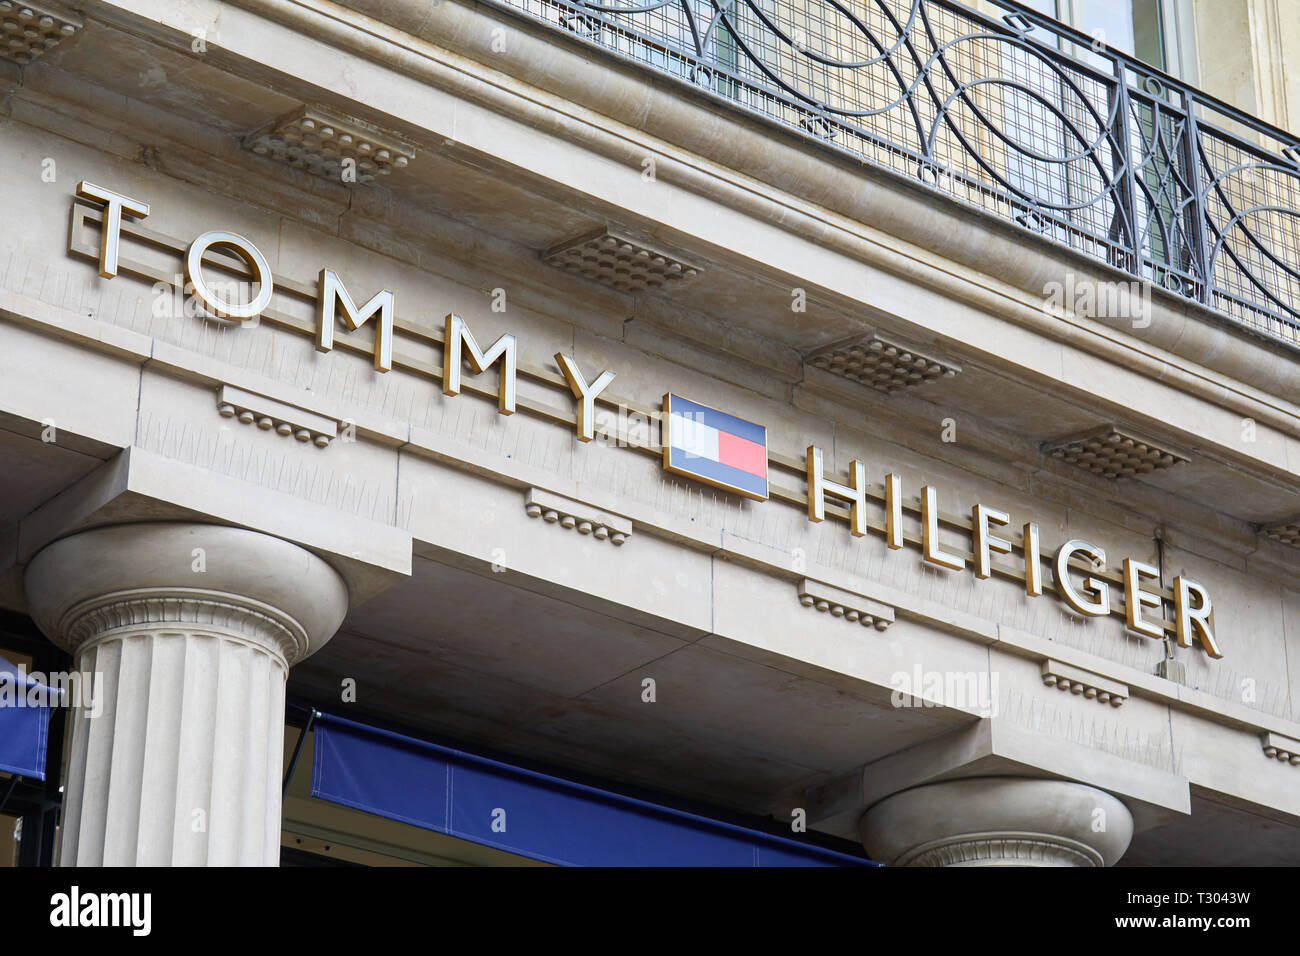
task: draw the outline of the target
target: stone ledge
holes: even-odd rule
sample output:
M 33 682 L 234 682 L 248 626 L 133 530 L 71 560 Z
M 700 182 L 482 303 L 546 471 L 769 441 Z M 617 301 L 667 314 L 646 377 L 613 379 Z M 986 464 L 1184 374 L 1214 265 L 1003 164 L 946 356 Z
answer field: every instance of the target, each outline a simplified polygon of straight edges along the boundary
M 858 593 L 844 590 L 812 579 L 802 579 L 798 585 L 798 594 L 801 604 L 849 622 L 873 627 L 881 631 L 887 629 L 895 621 L 895 609 Z
M 1042 662 L 1042 677 L 1045 685 L 1053 686 L 1062 691 L 1068 691 L 1117 707 L 1121 706 L 1129 697 L 1129 689 L 1126 685 L 1103 677 L 1086 670 L 1062 663 L 1053 659 L 1047 659 Z
M 525 508 L 529 517 L 540 518 L 549 523 L 556 523 L 563 527 L 600 540 L 608 540 L 615 546 L 622 546 L 633 533 L 632 522 L 626 518 L 596 509 L 586 504 L 537 488 L 529 488 L 525 497 Z
M 1271 732 L 1261 735 L 1261 744 L 1265 755 L 1276 760 L 1287 763 L 1293 766 L 1300 766 L 1300 740 L 1295 739 Z
M 232 417 L 244 424 L 256 424 L 260 430 L 274 430 L 282 436 L 292 435 L 300 442 L 312 441 L 317 447 L 327 447 L 337 436 L 337 423 L 325 417 L 262 395 L 228 385 L 222 385 L 218 392 L 218 411 L 224 417 Z

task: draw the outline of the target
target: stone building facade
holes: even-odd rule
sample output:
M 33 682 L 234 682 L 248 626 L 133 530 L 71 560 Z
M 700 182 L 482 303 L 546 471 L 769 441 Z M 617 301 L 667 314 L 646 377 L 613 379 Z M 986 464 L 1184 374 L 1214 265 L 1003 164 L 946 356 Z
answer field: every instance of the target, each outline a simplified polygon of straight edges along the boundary
M 871 0 L 853 21 L 809 0 L 730 6 L 679 0 L 637 12 L 561 0 L 96 0 L 58 5 L 0 1 L 0 156 L 8 173 L 0 209 L 0 600 L 12 631 L 48 636 L 68 669 L 102 678 L 102 713 L 54 711 L 61 799 L 39 809 L 60 864 L 276 864 L 288 850 L 357 862 L 562 863 L 517 841 L 323 801 L 296 762 L 318 711 L 591 783 L 843 856 L 895 865 L 1300 863 L 1300 352 L 1300 146 L 1293 134 L 1300 98 L 1282 64 L 1300 55 L 1295 2 L 1113 4 L 1132 36 L 1095 38 L 1084 8 Z M 1241 37 L 1218 48 L 1205 8 L 1213 6 Z

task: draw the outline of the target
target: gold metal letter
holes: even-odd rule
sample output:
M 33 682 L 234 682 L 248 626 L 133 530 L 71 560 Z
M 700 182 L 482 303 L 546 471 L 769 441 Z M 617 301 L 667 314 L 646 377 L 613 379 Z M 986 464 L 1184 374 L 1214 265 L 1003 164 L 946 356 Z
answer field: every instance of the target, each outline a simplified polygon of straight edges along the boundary
M 446 316 L 443 367 L 443 393 L 450 396 L 459 394 L 460 388 L 462 343 L 469 353 L 469 360 L 475 373 L 481 373 L 499 358 L 504 360 L 500 375 L 498 408 L 501 414 L 514 414 L 516 402 L 516 341 L 512 334 L 503 334 L 485 352 L 480 350 L 463 319 L 453 313 Z
M 898 549 L 904 546 L 902 523 L 902 499 L 901 480 L 900 476 L 894 473 L 889 473 L 885 479 L 886 537 L 886 544 L 891 549 Z
M 269 306 L 273 291 L 273 282 L 268 262 L 257 248 L 243 236 L 228 231 L 211 231 L 200 235 L 190 244 L 185 261 L 185 278 L 194 290 L 194 294 L 205 310 L 217 317 L 243 321 L 259 315 Z M 215 246 L 224 246 L 233 250 L 247 263 L 253 274 L 253 281 L 259 285 L 258 296 L 241 306 L 219 302 L 203 279 L 202 272 L 202 259 L 207 250 Z
M 922 540 L 923 560 L 953 570 L 962 570 L 965 566 L 964 559 L 943 551 L 939 545 L 937 490 L 932 486 L 927 485 L 922 488 L 921 502 L 922 520 Z
M 807 449 L 808 509 L 809 521 L 820 522 L 825 519 L 824 497 L 827 493 L 850 502 L 850 531 L 853 536 L 860 537 L 866 535 L 866 475 L 864 463 L 855 459 L 849 463 L 850 482 L 848 486 L 825 479 L 823 472 L 823 455 L 820 448 L 811 444 Z
M 1191 647 L 1193 631 L 1199 637 L 1204 649 L 1212 657 L 1221 659 L 1224 655 L 1216 643 L 1210 624 L 1212 606 L 1207 590 L 1196 582 L 1180 575 L 1174 578 L 1174 585 L 1177 638 L 1180 646 Z M 1197 607 L 1192 607 L 1193 594 L 1198 599 Z
M 1103 616 L 1109 613 L 1109 588 L 1106 582 L 1091 576 L 1084 578 L 1084 585 L 1095 594 L 1095 600 L 1089 601 L 1075 589 L 1068 575 L 1069 561 L 1076 553 L 1086 555 L 1097 570 L 1105 570 L 1105 552 L 1080 539 L 1073 539 L 1061 545 L 1056 553 L 1054 565 L 1057 588 L 1061 596 L 1068 606 L 1078 613 L 1091 616 Z
M 1159 596 L 1141 590 L 1144 579 L 1159 580 L 1159 569 L 1127 557 L 1123 563 L 1126 623 L 1130 630 L 1154 638 L 1162 638 L 1164 632 L 1161 626 L 1143 618 L 1142 613 L 1143 608 L 1162 609 L 1163 603 Z
M 1042 579 L 1039 529 L 1036 523 L 1029 522 L 1023 526 L 1023 547 L 1025 566 L 1025 588 L 1028 596 L 1042 596 Z
M 986 579 L 991 576 L 990 552 L 1009 553 L 1013 550 L 1010 542 L 990 535 L 989 524 L 1006 525 L 1010 520 L 1009 515 L 999 510 L 987 508 L 978 502 L 973 508 L 975 571 L 977 578 Z
M 119 257 L 121 224 L 123 215 L 137 220 L 149 216 L 150 208 L 148 203 L 132 199 L 83 180 L 77 186 L 76 192 L 79 197 L 92 199 L 105 204 L 102 226 L 99 271 L 101 277 L 112 278 L 117 274 Z
M 383 290 L 377 293 L 359 309 L 336 273 L 327 268 L 320 271 L 317 310 L 317 351 L 330 351 L 333 347 L 336 308 L 341 303 L 343 317 L 349 329 L 356 331 L 379 311 L 379 321 L 376 333 L 373 365 L 376 370 L 386 372 L 391 370 L 394 314 L 394 298 L 391 290 Z
M 577 437 L 579 441 L 586 442 L 593 440 L 594 399 L 615 379 L 615 373 L 606 370 L 602 372 L 592 384 L 588 385 L 576 363 L 571 357 L 558 352 L 554 356 L 574 396 L 578 399 L 577 424 Z

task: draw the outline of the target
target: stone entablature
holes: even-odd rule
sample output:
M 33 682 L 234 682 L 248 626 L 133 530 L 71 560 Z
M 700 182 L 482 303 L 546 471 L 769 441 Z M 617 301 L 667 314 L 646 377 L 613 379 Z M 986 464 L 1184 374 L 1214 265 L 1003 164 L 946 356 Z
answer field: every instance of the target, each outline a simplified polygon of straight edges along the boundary
M 122 271 L 169 286 L 180 278 L 121 256 L 122 236 L 134 236 L 184 253 L 185 271 L 205 314 L 216 318 L 257 319 L 281 328 L 311 334 L 320 353 L 338 348 L 372 355 L 374 370 L 385 374 L 395 368 L 440 382 L 445 396 L 473 390 L 464 380 L 464 364 L 475 374 L 500 361 L 496 398 L 502 416 L 523 410 L 552 421 L 572 422 L 580 441 L 590 440 L 590 410 L 596 405 L 643 411 L 607 390 L 615 375 L 605 369 L 588 385 L 572 356 L 558 351 L 554 357 L 562 374 L 520 366 L 516 336 L 508 332 L 481 348 L 463 317 L 447 312 L 441 338 L 397 318 L 392 294 L 384 289 L 359 308 L 331 269 L 322 267 L 316 288 L 272 274 L 261 251 L 238 233 L 205 231 L 187 245 L 139 225 L 150 213 L 149 203 L 82 181 L 74 207 L 69 251 L 96 259 L 101 277 L 112 278 Z M 821 447 L 808 445 L 803 464 L 804 492 L 773 488 L 770 497 L 806 504 L 808 519 L 816 524 L 846 505 L 851 535 L 883 534 L 891 551 L 918 544 L 925 562 L 952 572 L 971 568 L 978 578 L 997 576 L 1020 581 L 1031 598 L 1044 595 L 1043 550 L 1038 522 L 1025 522 L 1016 541 L 1000 536 L 998 528 L 1011 525 L 1011 515 L 976 502 L 968 519 L 941 513 L 935 485 L 923 485 L 919 499 L 904 498 L 900 476 L 891 471 L 880 488 L 869 483 L 864 462 L 852 459 L 847 483 L 827 474 Z M 1050 562 L 1056 594 L 1080 617 L 1123 616 L 1130 631 L 1152 638 L 1172 633 L 1182 647 L 1200 646 L 1213 658 L 1224 656 L 1211 626 L 1213 606 L 1207 589 L 1187 575 L 1175 575 L 1172 589 L 1165 589 L 1154 566 L 1129 558 L 1122 559 L 1122 571 L 1107 567 L 1105 550 L 1074 537 L 1058 545 Z M 250 274 L 258 293 L 254 305 L 233 307 L 205 287 L 201 276 L 208 251 L 229 269 L 232 264 Z M 558 413 L 550 404 L 524 401 L 516 391 L 520 376 L 551 386 L 559 377 L 577 404 L 573 413 Z M 663 411 L 645 409 L 644 414 L 661 425 L 657 432 L 625 443 L 639 452 L 664 455 Z M 274 289 L 315 304 L 316 322 L 303 323 L 281 310 Z M 940 527 L 957 528 L 970 535 L 972 551 L 942 545 Z M 339 302 L 349 330 L 355 332 L 375 319 L 371 342 L 334 328 Z M 759 448 L 765 467 L 791 467 L 792 460 L 766 446 Z M 920 514 L 920 538 L 903 528 L 905 511 Z M 869 498 L 885 506 L 883 523 L 866 517 Z M 1019 556 L 1020 568 L 993 563 L 993 554 Z M 441 361 L 431 363 L 419 345 L 440 345 Z M 99 243 L 87 243 L 83 233 L 91 225 L 99 225 Z M 103 204 L 98 224 L 81 202 Z M 1081 590 L 1073 581 L 1070 568 L 1085 574 Z M 1112 585 L 1122 586 L 1123 604 L 1111 597 Z M 1173 605 L 1173 621 L 1164 614 L 1165 601 Z M 728 484 L 704 478 L 712 484 L 730 489 Z
M 296 317 L 303 313 L 279 312 L 273 307 L 262 319 L 269 326 L 288 329 L 310 336 L 314 327 L 310 319 Z M 389 443 L 397 441 L 416 443 L 408 431 L 395 432 L 362 414 L 358 429 L 364 437 Z M 565 421 L 576 422 L 558 411 L 553 404 L 538 402 L 519 396 L 519 408 L 552 422 Z M 174 242 L 179 256 L 183 247 L 179 242 L 146 230 L 138 222 L 123 222 L 123 235 L 127 237 L 143 237 L 156 246 Z M 559 389 L 571 389 L 562 376 L 537 368 L 520 365 L 519 376 L 541 383 L 553 383 Z M 310 305 L 315 291 L 309 286 L 276 276 L 277 289 L 286 289 L 292 297 Z M 339 340 L 346 343 L 345 351 L 369 357 L 374 347 L 363 338 L 349 333 L 339 333 Z M 128 255 L 122 260 L 125 271 L 162 281 L 165 274 L 160 270 L 150 271 L 140 263 L 133 263 Z M 397 368 L 409 371 L 414 365 L 413 361 L 402 362 L 402 336 L 410 334 L 399 320 L 395 328 Z M 463 390 L 485 397 L 499 398 L 498 391 L 468 377 L 462 384 Z M 786 487 L 776 486 L 773 497 L 793 503 L 806 504 L 806 497 Z M 939 513 L 938 520 L 942 527 L 966 530 L 969 525 L 960 518 L 947 513 Z M 621 443 L 634 450 L 646 451 L 657 456 L 653 440 L 643 443 L 635 437 Z M 795 461 L 783 460 L 779 453 L 773 453 L 772 460 L 777 467 L 787 469 L 786 474 L 797 471 Z M 83 238 L 80 248 L 91 258 L 101 251 L 96 243 L 85 243 Z M 904 501 L 904 513 L 919 514 L 921 509 L 914 499 Z M 86 207 L 77 206 L 78 223 L 93 225 L 93 219 L 88 219 Z M 848 518 L 848 512 L 828 502 L 827 514 Z M 439 343 L 439 335 L 424 332 L 418 341 Z M 920 538 L 908 531 L 905 542 L 914 547 L 921 544 Z M 646 417 L 653 423 L 654 409 L 646 409 Z M 611 395 L 605 398 L 624 404 L 622 397 Z M 979 635 L 981 629 L 972 622 L 972 634 Z M 897 606 L 905 607 L 916 602 L 903 600 Z M 432 376 L 436 381 L 439 369 L 432 368 Z M 937 621 L 945 616 L 936 612 L 933 616 Z M 974 556 L 967 552 L 963 557 L 968 561 Z M 339 411 L 332 412 L 338 419 L 343 417 Z M 80 242 L 74 232 L 74 247 Z M 884 498 L 883 492 L 872 492 Z M 1122 581 L 1117 574 L 1113 580 Z M 594 486 L 589 492 L 595 494 Z

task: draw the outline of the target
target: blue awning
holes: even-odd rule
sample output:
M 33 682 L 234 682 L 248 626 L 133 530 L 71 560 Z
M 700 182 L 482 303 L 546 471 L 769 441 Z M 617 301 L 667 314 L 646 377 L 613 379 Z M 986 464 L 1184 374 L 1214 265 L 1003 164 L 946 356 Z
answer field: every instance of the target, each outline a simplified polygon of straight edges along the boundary
M 607 791 L 322 713 L 315 720 L 312 796 L 538 860 L 565 865 L 608 866 L 859 866 L 873 865 L 858 858 Z
M 0 770 L 19 775 L 44 780 L 49 722 L 54 695 L 52 691 L 2 657 L 0 657 Z

